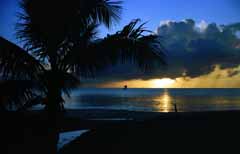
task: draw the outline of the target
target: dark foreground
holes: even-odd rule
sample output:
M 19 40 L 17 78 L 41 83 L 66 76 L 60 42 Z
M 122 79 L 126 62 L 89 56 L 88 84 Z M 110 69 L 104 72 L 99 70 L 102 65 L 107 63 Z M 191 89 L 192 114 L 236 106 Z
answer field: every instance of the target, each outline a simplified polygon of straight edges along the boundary
M 150 113 L 106 111 L 103 117 L 110 116 L 116 117 L 120 115 L 126 115 L 128 120 L 122 121 L 88 120 L 96 117 L 87 111 L 83 111 L 81 115 L 75 116 L 79 111 L 70 111 L 70 114 L 61 120 L 61 132 L 66 131 L 84 129 L 91 129 L 91 131 L 86 133 L 74 141 L 64 147 L 59 153 L 64 154 L 76 154 L 80 153 L 89 154 L 96 153 L 113 154 L 152 153 L 200 153 L 216 153 L 220 152 L 231 153 L 239 153 L 240 128 L 239 123 L 240 111 L 218 112 L 186 113 Z M 1 149 L 0 153 L 21 153 L 42 154 L 46 153 L 47 141 L 47 134 L 46 119 L 41 114 L 37 113 L 32 114 L 26 113 L 6 113 L 1 115 Z M 103 115 L 99 110 L 96 114 Z M 129 117 L 135 117 L 132 119 Z

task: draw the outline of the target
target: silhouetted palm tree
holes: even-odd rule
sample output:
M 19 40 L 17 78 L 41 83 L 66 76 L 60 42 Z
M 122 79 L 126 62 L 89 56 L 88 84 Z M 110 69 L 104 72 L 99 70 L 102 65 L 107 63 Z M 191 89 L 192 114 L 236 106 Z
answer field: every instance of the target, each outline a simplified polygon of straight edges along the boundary
M 80 84 L 79 77 L 93 77 L 95 72 L 109 65 L 113 65 L 119 62 L 130 62 L 136 64 L 144 71 L 156 65 L 156 62 L 163 62 L 163 54 L 159 40 L 157 36 L 152 34 L 144 28 L 144 24 L 137 26 L 139 19 L 132 21 L 120 31 L 114 34 L 101 39 L 97 38 L 97 29 L 100 24 L 104 24 L 108 29 L 114 23 L 119 21 L 121 10 L 121 2 L 108 0 L 22 0 L 20 4 L 22 11 L 19 15 L 19 22 L 17 25 L 17 37 L 21 40 L 24 45 L 23 49 L 0 37 L 0 66 L 2 77 L 0 92 L 2 101 L 1 106 L 2 109 L 24 109 L 38 103 L 44 103 L 49 117 L 49 122 L 53 139 L 52 146 L 50 153 L 56 153 L 56 145 L 58 137 L 57 126 L 57 115 L 63 108 L 64 101 L 61 94 L 69 94 L 70 90 Z M 3 90 L 8 89 L 9 91 Z

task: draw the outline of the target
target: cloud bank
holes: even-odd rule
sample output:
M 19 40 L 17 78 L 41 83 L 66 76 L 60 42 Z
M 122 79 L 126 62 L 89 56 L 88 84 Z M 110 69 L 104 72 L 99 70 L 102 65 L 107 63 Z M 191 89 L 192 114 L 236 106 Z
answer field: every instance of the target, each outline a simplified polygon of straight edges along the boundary
M 137 70 L 136 67 L 127 64 L 125 65 L 120 65 L 112 68 L 108 68 L 103 74 L 108 74 L 108 76 L 104 76 L 103 82 L 107 80 L 113 83 L 114 81 L 141 80 L 147 80 L 159 78 L 168 78 L 177 79 L 178 83 L 175 87 L 179 87 L 183 81 L 189 85 L 189 87 L 200 87 L 202 86 L 196 83 L 200 83 L 204 80 L 210 83 L 215 80 L 220 80 L 222 84 L 218 83 L 220 87 L 227 83 L 231 78 L 236 80 L 240 73 L 240 23 L 236 23 L 227 25 L 219 25 L 215 23 L 208 23 L 203 20 L 198 23 L 191 19 L 187 19 L 182 21 L 170 21 L 172 20 L 161 21 L 160 24 L 155 33 L 159 36 L 163 46 L 167 49 L 167 55 L 166 59 L 168 63 L 168 67 L 162 67 L 150 73 L 144 74 Z M 234 82 L 231 82 L 233 88 Z M 237 86 L 240 86 L 239 81 Z
M 167 59 L 169 63 L 168 71 L 164 71 L 161 73 L 166 74 L 170 77 L 175 78 L 184 75 L 190 77 L 196 77 L 208 74 L 214 71 L 214 70 L 217 65 L 222 69 L 226 69 L 233 68 L 237 67 L 240 63 L 240 49 L 239 51 L 240 40 L 238 34 L 240 30 L 240 23 L 233 24 L 227 25 L 218 25 L 214 23 L 207 23 L 206 21 L 202 21 L 197 24 L 193 19 L 188 19 L 183 21 L 178 22 L 172 21 L 168 21 L 167 23 L 161 22 L 159 27 L 157 29 L 157 35 L 161 36 L 162 41 L 164 45 L 168 51 L 168 55 Z

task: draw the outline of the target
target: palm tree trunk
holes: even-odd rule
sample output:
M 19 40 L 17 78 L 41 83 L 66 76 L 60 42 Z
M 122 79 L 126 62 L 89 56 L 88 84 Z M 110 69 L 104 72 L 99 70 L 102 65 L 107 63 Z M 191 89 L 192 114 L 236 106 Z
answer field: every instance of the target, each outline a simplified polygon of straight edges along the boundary
M 48 127 L 48 135 L 47 133 L 48 137 L 46 138 L 48 138 L 47 145 L 48 143 L 47 149 L 49 153 L 50 154 L 56 154 L 57 152 L 57 145 L 59 138 L 59 133 L 57 119 L 57 113 L 54 111 L 50 110 L 49 112 L 48 110 L 48 117 L 47 115 L 48 119 L 47 118 L 48 125 L 47 123 Z
M 59 138 L 59 120 L 60 106 L 59 97 L 61 97 L 59 89 L 58 89 L 56 85 L 55 87 L 53 83 L 51 87 L 49 87 L 48 99 L 47 110 L 48 134 L 48 146 L 47 146 L 49 154 L 56 154 L 57 152 L 57 145 Z

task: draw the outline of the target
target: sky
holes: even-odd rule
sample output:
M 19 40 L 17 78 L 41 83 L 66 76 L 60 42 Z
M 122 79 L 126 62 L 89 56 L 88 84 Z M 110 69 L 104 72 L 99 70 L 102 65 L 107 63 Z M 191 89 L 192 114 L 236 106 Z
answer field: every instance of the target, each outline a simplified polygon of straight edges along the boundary
M 99 37 L 103 37 L 108 33 L 113 33 L 119 30 L 133 19 L 140 18 L 143 22 L 147 21 L 146 27 L 157 34 L 166 38 L 165 45 L 170 52 L 169 61 L 171 62 L 167 71 L 159 70 L 149 75 L 140 74 L 132 68 L 133 72 L 131 75 L 127 74 L 119 77 L 119 75 L 111 75 L 109 81 L 105 79 L 98 79 L 97 82 L 102 81 L 99 85 L 91 81 L 93 86 L 120 87 L 126 83 L 133 87 L 137 87 L 137 85 L 141 87 L 182 87 L 183 84 L 187 87 L 240 87 L 240 83 L 238 78 L 240 53 L 239 51 L 240 45 L 239 41 L 240 35 L 239 25 L 234 23 L 240 23 L 240 0 L 146 0 L 124 0 L 123 5 L 122 19 L 119 23 L 115 25 L 109 31 L 101 25 Z M 14 25 L 17 21 L 16 15 L 19 9 L 17 0 L 0 0 L 0 35 L 13 42 L 18 43 L 14 35 Z M 120 69 L 124 69 L 125 66 L 121 66 Z M 218 82 L 213 83 L 217 78 Z M 111 70 L 110 73 L 114 72 L 115 71 Z M 203 80 L 206 81 L 203 85 Z
M 239 14 L 240 6 L 240 0 L 146 0 L 123 0 L 123 5 L 122 20 L 116 25 L 112 29 L 109 33 L 115 32 L 128 23 L 133 19 L 140 18 L 144 21 L 148 22 L 147 26 L 149 29 L 154 31 L 161 21 L 166 20 L 172 20 L 177 21 L 190 18 L 198 21 L 204 20 L 210 22 L 214 22 L 220 24 L 225 24 L 234 23 L 240 21 L 240 12 Z M 5 37 L 15 42 L 14 29 L 14 24 L 17 20 L 16 15 L 19 10 L 18 4 L 18 0 L 0 0 L 0 35 Z M 100 36 L 104 36 L 108 31 L 102 27 Z
M 158 25 L 159 25 L 160 21 L 167 20 L 172 20 L 177 21 L 190 18 L 198 21 L 204 20 L 210 22 L 214 22 L 220 24 L 225 24 L 234 23 L 240 21 L 240 12 L 239 14 L 240 6 L 240 0 L 146 0 L 125 0 L 123 4 L 123 10 L 122 19 L 120 23 L 116 29 L 119 29 L 133 19 L 140 18 L 144 21 L 148 21 L 147 27 L 151 30 L 155 30 Z

